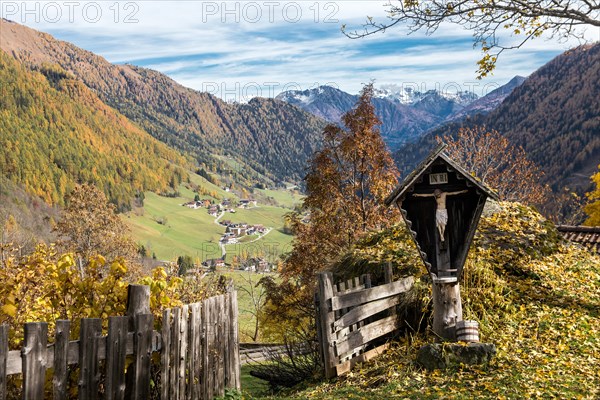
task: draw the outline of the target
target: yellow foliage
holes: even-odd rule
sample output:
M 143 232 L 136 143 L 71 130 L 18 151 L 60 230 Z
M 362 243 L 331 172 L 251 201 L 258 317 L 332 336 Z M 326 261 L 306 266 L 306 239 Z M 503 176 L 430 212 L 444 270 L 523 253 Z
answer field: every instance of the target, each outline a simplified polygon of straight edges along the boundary
M 72 338 L 78 337 L 79 318 L 102 318 L 106 327 L 108 316 L 124 315 L 126 310 L 127 290 L 131 278 L 129 269 L 123 259 L 118 258 L 108 265 L 104 257 L 97 255 L 90 258 L 87 264 L 80 266 L 72 253 L 58 255 L 53 246 L 39 245 L 33 253 L 19 260 L 14 256 L 6 258 L 0 270 L 0 323 L 7 323 L 11 324 L 10 339 L 11 346 L 18 346 L 23 337 L 23 323 L 28 322 L 44 321 L 49 323 L 49 336 L 53 335 L 56 319 L 72 319 Z M 182 283 L 180 278 L 167 276 L 163 268 L 155 268 L 151 276 L 142 278 L 139 283 L 149 285 L 151 289 L 151 310 L 158 316 L 163 308 L 181 305 L 176 288 Z

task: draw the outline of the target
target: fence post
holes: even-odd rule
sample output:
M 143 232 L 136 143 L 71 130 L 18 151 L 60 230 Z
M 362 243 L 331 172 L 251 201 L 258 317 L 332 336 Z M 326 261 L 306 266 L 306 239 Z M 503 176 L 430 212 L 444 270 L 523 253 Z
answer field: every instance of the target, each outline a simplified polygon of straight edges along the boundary
M 129 317 L 128 328 L 129 332 L 136 332 L 136 316 L 140 315 L 151 314 L 150 307 L 150 287 L 146 285 L 138 285 L 130 284 L 128 287 L 127 307 L 127 311 L 126 315 Z M 135 366 L 135 362 L 128 367 L 126 375 L 126 386 L 125 397 L 130 399 L 141 389 L 134 386 L 139 382 L 136 378 Z
M 237 292 L 233 289 L 230 294 L 229 293 L 230 299 L 229 307 L 230 305 L 229 315 L 231 319 L 231 325 L 230 332 L 228 332 L 230 342 L 229 347 L 231 363 L 230 375 L 230 385 L 238 390 L 241 390 L 240 373 L 239 337 L 238 322 L 238 309 Z
M 326 378 L 328 379 L 336 375 L 335 363 L 335 352 L 334 354 L 332 331 L 333 333 L 334 314 L 331 310 L 331 299 L 333 296 L 333 277 L 331 272 L 323 272 L 318 274 L 319 286 L 319 302 L 320 306 L 319 315 L 322 333 L 321 337 L 323 340 L 321 344 L 323 346 L 323 350 L 325 373 Z
M 24 329 L 24 340 L 25 345 L 22 349 L 23 379 L 23 398 L 29 400 L 43 399 L 47 357 L 47 340 L 48 324 L 44 322 L 26 323 Z
M 9 348 L 8 343 L 9 326 L 3 323 L 0 327 L 0 400 L 5 400 L 7 393 L 7 361 Z
M 135 285 L 131 284 L 128 286 L 127 309 L 127 316 L 129 316 L 129 331 L 135 331 L 135 316 L 142 314 L 151 314 L 150 305 L 150 287 L 146 285 Z
M 70 338 L 70 327 L 71 321 L 67 320 L 56 320 L 54 350 L 54 361 L 53 388 L 54 400 L 66 400 L 68 396 L 67 377 L 68 379 L 68 350 Z

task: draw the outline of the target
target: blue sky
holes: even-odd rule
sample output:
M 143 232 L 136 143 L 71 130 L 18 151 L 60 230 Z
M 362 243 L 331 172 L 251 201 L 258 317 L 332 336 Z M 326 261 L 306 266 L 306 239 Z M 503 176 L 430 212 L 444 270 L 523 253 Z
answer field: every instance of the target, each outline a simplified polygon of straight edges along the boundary
M 443 26 L 431 36 L 418 33 L 409 36 L 404 28 L 392 28 L 384 33 L 357 40 L 348 39 L 340 31 L 341 25 L 360 27 L 367 15 L 380 19 L 385 18 L 385 3 L 375 0 L 333 1 L 270 1 L 160 1 L 13 1 L 4 0 L 1 5 L 2 16 L 48 33 L 98 54 L 115 63 L 129 63 L 159 70 L 184 85 L 199 90 L 208 91 L 228 100 L 245 101 L 256 95 L 271 97 L 286 89 L 307 89 L 327 83 L 351 93 L 358 93 L 362 84 L 374 79 L 376 86 L 391 84 L 431 89 L 461 88 L 482 95 L 505 83 L 516 75 L 528 75 L 557 55 L 578 44 L 574 41 L 563 43 L 539 39 L 518 50 L 503 54 L 493 76 L 480 81 L 476 80 L 476 62 L 481 55 L 479 50 L 472 47 L 472 33 L 453 25 Z M 597 30 L 587 34 L 593 40 L 600 40 Z

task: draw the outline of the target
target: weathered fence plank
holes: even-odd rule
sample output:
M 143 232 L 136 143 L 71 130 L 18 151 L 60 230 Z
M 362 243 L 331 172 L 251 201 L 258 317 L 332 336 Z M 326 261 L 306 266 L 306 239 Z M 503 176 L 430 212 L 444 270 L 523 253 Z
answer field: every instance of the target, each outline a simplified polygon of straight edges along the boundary
M 68 397 L 68 387 L 67 383 L 68 375 L 68 358 L 70 335 L 70 327 L 71 321 L 67 320 L 57 320 L 56 322 L 53 361 L 53 367 L 54 371 L 53 378 L 53 392 L 54 400 L 66 400 Z
M 23 393 L 24 399 L 31 400 L 43 399 L 43 395 L 47 360 L 46 356 L 47 340 L 48 324 L 44 322 L 25 323 L 24 336 L 24 346 L 22 350 L 23 376 Z
M 202 344 L 201 307 L 201 303 L 195 303 L 190 305 L 191 311 L 191 324 L 193 328 L 193 334 L 191 343 L 192 345 L 191 360 L 194 360 L 190 365 L 193 379 L 191 383 L 191 399 L 200 399 L 202 394 L 201 390 L 202 362 Z
M 374 322 L 364 326 L 356 331 L 350 332 L 347 336 L 342 339 L 337 341 L 335 347 L 337 355 L 341 355 L 364 344 L 393 331 L 397 329 L 397 319 L 395 315 L 393 315 Z
M 358 292 L 349 293 L 345 295 L 333 297 L 331 300 L 332 306 L 331 305 L 333 311 L 362 304 L 368 302 L 391 296 L 408 291 L 412 286 L 414 281 L 414 277 L 409 277 L 387 284 L 378 286 Z
M 123 400 L 125 397 L 126 382 L 125 377 L 125 368 L 127 348 L 127 338 L 129 317 L 125 316 L 109 317 L 107 342 L 106 345 L 106 383 L 105 398 L 108 400 Z
M 170 376 L 169 372 L 171 364 L 171 330 L 170 328 L 171 324 L 171 310 L 169 309 L 164 310 L 162 315 L 161 338 L 161 397 L 160 395 L 161 400 L 169 400 Z
M 171 340 L 170 357 L 171 363 L 169 389 L 169 398 L 175 400 L 179 400 L 179 371 L 178 369 L 180 357 L 180 321 L 181 309 L 179 308 L 172 309 L 173 313 L 171 329 Z
M 2 324 L 0 327 L 0 400 L 5 400 L 7 395 L 7 365 L 8 355 L 9 349 L 8 344 L 9 326 L 6 324 Z
M 97 318 L 83 318 L 81 321 L 80 333 L 79 354 L 80 375 L 79 380 L 79 391 L 78 395 L 80 400 L 94 400 L 98 398 L 98 385 L 99 381 L 98 364 L 98 339 L 101 334 L 101 320 Z
M 150 392 L 150 381 L 151 377 L 150 370 L 150 365 L 152 350 L 153 314 L 142 314 L 136 315 L 134 325 L 135 329 L 134 336 L 134 352 L 135 360 L 133 364 L 132 363 L 134 380 L 132 394 L 132 399 L 139 400 L 145 400 L 149 398 Z
M 185 305 L 181 307 L 179 327 L 180 328 L 179 335 L 179 351 L 178 368 L 177 366 L 178 373 L 179 393 L 178 400 L 185 400 L 186 396 L 186 364 L 187 352 L 188 330 L 187 331 L 189 312 L 189 307 Z
M 356 364 L 367 361 L 374 358 L 381 354 L 389 347 L 389 343 L 386 343 L 373 349 L 367 351 L 362 354 L 343 363 L 336 366 L 336 374 L 339 376 L 344 374 L 350 371 Z
M 203 393 L 202 398 L 206 400 L 212 398 L 211 394 L 212 386 L 212 373 L 210 359 L 211 361 L 210 352 L 212 351 L 211 344 L 214 337 L 214 333 L 211 326 L 211 312 L 210 307 L 212 298 L 202 301 L 202 319 L 203 341 L 202 345 L 203 363 Z

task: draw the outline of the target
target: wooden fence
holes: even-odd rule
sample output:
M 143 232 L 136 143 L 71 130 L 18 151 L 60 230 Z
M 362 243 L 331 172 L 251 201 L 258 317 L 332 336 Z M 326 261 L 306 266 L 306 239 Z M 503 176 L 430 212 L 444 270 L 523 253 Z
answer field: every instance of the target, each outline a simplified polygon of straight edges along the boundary
M 8 351 L 8 325 L 0 326 L 0 400 L 5 400 L 7 393 L 7 375 L 22 374 L 23 398 L 29 400 L 43 399 L 47 370 L 52 370 L 53 399 L 68 399 L 69 365 L 79 365 L 78 388 L 78 398 L 83 400 L 106 399 L 149 399 L 151 394 L 151 359 L 154 352 L 160 352 L 160 398 L 173 400 L 208 399 L 223 395 L 226 387 L 240 389 L 240 366 L 237 319 L 238 312 L 236 292 L 232 290 L 225 294 L 207 299 L 201 302 L 165 310 L 160 332 L 153 329 L 153 315 L 149 313 L 149 290 L 148 286 L 130 285 L 127 316 L 109 317 L 107 335 L 102 335 L 102 320 L 93 318 L 81 319 L 80 340 L 69 341 L 71 323 L 67 320 L 58 320 L 56 324 L 54 343 L 47 345 L 48 324 L 44 322 L 25 323 L 24 347 L 20 350 Z M 126 357 L 131 355 L 131 362 L 126 371 Z M 105 373 L 102 377 L 100 365 L 104 365 Z
M 321 346 L 321 354 L 323 359 L 327 378 L 346 373 L 357 363 L 373 358 L 387 348 L 387 343 L 380 343 L 383 337 L 397 330 L 398 326 L 395 308 L 400 302 L 400 294 L 409 290 L 413 284 L 413 278 L 409 277 L 398 281 L 392 281 L 391 264 L 385 267 L 385 285 L 371 286 L 370 276 L 366 275 L 334 284 L 331 272 L 319 273 L 319 284 L 316 298 L 318 339 Z

